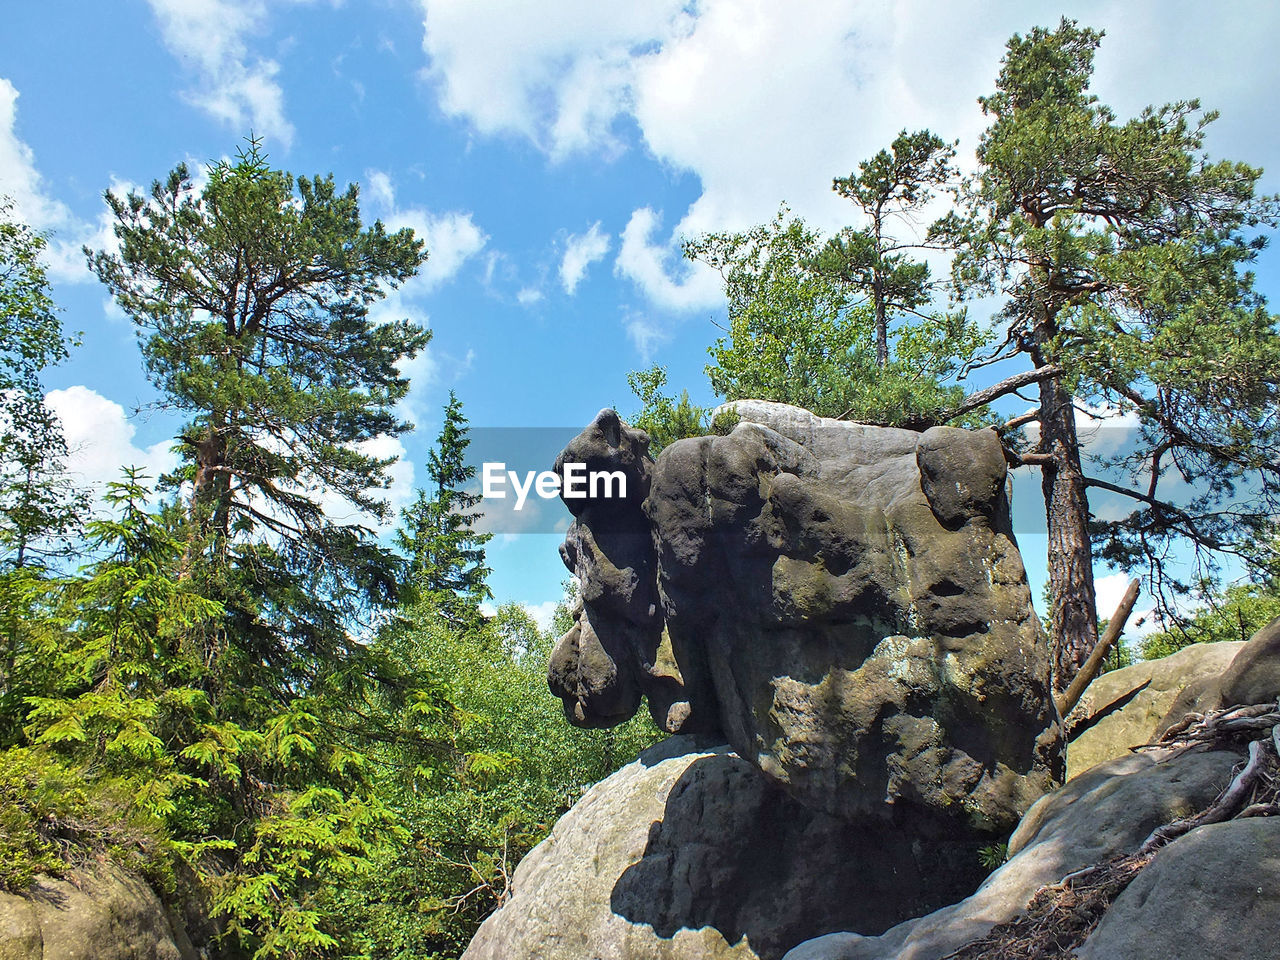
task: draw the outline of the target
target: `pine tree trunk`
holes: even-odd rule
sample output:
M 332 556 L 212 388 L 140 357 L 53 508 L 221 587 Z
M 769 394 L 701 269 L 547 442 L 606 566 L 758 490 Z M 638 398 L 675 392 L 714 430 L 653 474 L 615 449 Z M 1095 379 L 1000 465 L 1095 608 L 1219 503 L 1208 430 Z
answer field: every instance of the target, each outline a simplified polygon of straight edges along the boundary
M 1040 416 L 1043 450 L 1055 458 L 1043 466 L 1042 487 L 1045 500 L 1048 532 L 1048 574 L 1052 606 L 1049 628 L 1054 650 L 1054 688 L 1060 691 L 1065 689 L 1098 642 L 1096 603 L 1091 544 L 1088 529 L 1088 503 L 1076 432 L 1073 399 L 1056 377 L 1042 382 Z

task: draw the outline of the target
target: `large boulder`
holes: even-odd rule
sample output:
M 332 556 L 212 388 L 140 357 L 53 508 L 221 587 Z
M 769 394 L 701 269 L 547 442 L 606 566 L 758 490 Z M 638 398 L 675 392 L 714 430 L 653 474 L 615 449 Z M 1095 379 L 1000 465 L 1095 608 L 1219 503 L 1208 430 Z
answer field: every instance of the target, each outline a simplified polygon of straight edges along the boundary
M 1105 916 L 1077 953 L 1078 960 L 1168 960 L 1172 958 L 1195 958 L 1199 960 L 1228 960 L 1280 958 L 1280 820 L 1259 818 L 1239 820 L 1206 826 L 1186 834 L 1161 851 L 1111 905 Z
M 903 923 L 876 937 L 840 932 L 805 942 L 786 954 L 784 960 L 941 960 L 961 947 L 988 934 L 994 926 L 1018 916 L 1041 886 L 1059 881 L 1068 873 L 1136 851 L 1153 829 L 1208 806 L 1230 780 L 1239 753 L 1221 750 L 1212 752 L 1133 754 L 1097 765 L 1033 806 L 1010 840 L 1010 861 L 990 876 L 975 894 L 953 905 Z M 1170 946 L 1177 942 L 1161 935 L 1162 951 L 1130 953 L 1127 945 L 1144 937 L 1147 928 L 1139 923 L 1127 935 L 1117 930 L 1110 942 L 1125 946 L 1111 951 L 1099 948 L 1087 955 L 1091 960 L 1149 957 L 1219 960 L 1263 954 L 1226 950 L 1204 952 Z M 1270 865 L 1256 872 L 1250 863 L 1241 864 L 1241 880 L 1232 887 L 1238 897 L 1246 882 L 1274 883 L 1274 857 L 1269 852 Z M 1139 888 L 1145 870 L 1129 889 L 1136 892 L 1130 900 L 1138 911 L 1151 889 L 1160 886 L 1160 873 Z M 1180 904 L 1187 915 L 1182 926 L 1211 921 L 1194 898 Z M 1153 867 L 1185 841 L 1181 840 L 1156 856 Z M 1219 862 L 1225 866 L 1241 849 L 1233 845 Z M 1185 885 L 1198 883 L 1189 867 L 1183 867 Z M 1177 910 L 1173 899 L 1162 910 Z M 1122 906 L 1127 890 L 1111 909 Z M 1105 920 L 1094 936 L 1104 933 Z
M 1184 689 L 1191 685 L 1217 679 L 1246 644 L 1239 641 L 1217 643 L 1193 644 L 1167 657 L 1139 663 L 1101 675 L 1091 683 L 1067 720 L 1070 739 L 1067 752 L 1067 772 L 1070 777 L 1075 777 L 1101 762 L 1126 755 L 1133 747 L 1153 742 L 1162 721 Z
M 144 879 L 117 868 L 104 868 L 92 871 L 79 871 L 62 879 L 39 877 L 31 890 L 21 895 L 0 892 L 0 960 L 195 960 L 199 955 L 189 938 L 181 918 L 167 909 Z
M 571 721 L 586 726 L 614 723 L 631 715 L 645 693 L 656 720 L 669 731 L 721 731 L 733 749 L 808 806 L 847 818 L 920 823 L 926 833 L 940 820 L 990 836 L 1011 829 L 1029 805 L 1063 776 L 1061 725 L 1049 693 L 1049 661 L 1010 524 L 1005 460 L 995 433 L 938 427 L 922 433 L 824 419 L 785 404 L 745 401 L 732 405 L 740 421 L 730 434 L 677 441 L 652 462 L 644 452 L 644 437 L 605 410 L 560 459 L 633 475 L 644 498 L 566 500 L 576 515 L 562 555 L 583 586 L 583 611 L 553 655 L 550 680 Z
M 1232 706 L 1270 703 L 1280 699 L 1280 618 L 1276 618 L 1253 635 L 1221 673 L 1203 677 L 1185 687 L 1178 695 L 1157 727 L 1158 736 L 1192 712 L 1203 713 Z
M 714 960 L 777 960 L 790 946 L 818 932 L 846 929 L 879 932 L 901 920 L 963 897 L 980 880 L 979 852 L 971 839 L 938 835 L 929 846 L 908 842 L 892 825 L 852 823 L 803 806 L 724 746 L 685 735 L 666 740 L 594 787 L 554 827 L 549 837 L 522 861 L 513 877 L 513 897 L 481 926 L 463 960 Z

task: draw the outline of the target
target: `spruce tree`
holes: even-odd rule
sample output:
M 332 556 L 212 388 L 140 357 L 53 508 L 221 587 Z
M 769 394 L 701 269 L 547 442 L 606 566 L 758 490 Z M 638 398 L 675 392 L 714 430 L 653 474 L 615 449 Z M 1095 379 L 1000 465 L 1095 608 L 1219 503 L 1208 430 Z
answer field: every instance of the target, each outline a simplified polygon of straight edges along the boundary
M 465 488 L 476 475 L 475 467 L 466 462 L 466 450 L 470 444 L 468 423 L 456 394 L 452 390 L 444 409 L 444 419 L 437 443 L 428 458 L 427 469 L 435 490 L 419 489 L 416 501 L 402 512 L 402 522 L 396 541 L 408 559 L 409 581 L 418 598 L 432 604 L 448 621 L 459 626 L 475 626 L 483 619 L 479 605 L 492 596 L 485 580 L 490 572 L 486 564 L 484 546 L 493 535 L 475 531 L 481 497 Z

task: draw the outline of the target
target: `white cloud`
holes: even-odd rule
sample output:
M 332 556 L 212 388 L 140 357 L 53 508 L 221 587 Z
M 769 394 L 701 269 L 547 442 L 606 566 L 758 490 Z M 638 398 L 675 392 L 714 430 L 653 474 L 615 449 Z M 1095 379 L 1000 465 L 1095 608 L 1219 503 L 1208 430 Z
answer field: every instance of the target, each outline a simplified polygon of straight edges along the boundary
M 384 171 L 372 170 L 366 173 L 366 192 L 371 208 L 391 231 L 409 227 L 425 244 L 429 257 L 415 278 L 401 289 L 419 293 L 432 290 L 455 276 L 467 260 L 481 252 L 489 238 L 474 222 L 470 212 L 451 211 L 437 214 L 420 207 L 398 207 L 393 181 Z
M 77 484 L 89 488 L 99 500 L 110 482 L 120 480 L 125 467 L 138 467 L 153 482 L 178 467 L 179 460 L 173 449 L 176 440 L 166 439 L 144 447 L 135 444 L 136 428 L 121 405 L 84 386 L 78 385 L 47 393 L 47 403 L 60 419 L 68 448 L 67 469 Z M 414 468 L 399 437 L 381 436 L 359 443 L 360 452 L 381 458 L 394 457 L 400 458 L 387 469 L 391 482 L 388 489 L 376 492 L 390 503 L 394 512 L 389 524 L 378 525 L 373 518 L 354 509 L 348 501 L 334 494 L 316 489 L 317 498 L 328 516 L 340 523 L 357 522 L 386 531 L 394 525 L 400 509 L 414 496 Z
M 696 175 L 702 190 L 672 232 L 672 238 L 763 222 L 785 199 L 797 214 L 826 230 L 855 220 L 851 205 L 832 194 L 829 183 L 890 142 L 900 129 L 928 127 L 948 139 L 960 138 L 959 158 L 968 164 L 984 121 L 975 99 L 991 90 L 1007 38 L 1038 23 L 1054 27 L 1058 14 L 1028 12 L 1027 5 L 1006 0 L 981 5 L 930 0 L 847 2 L 840 0 L 706 0 L 692 5 L 670 0 L 640 0 L 622 5 L 570 0 L 555 5 L 521 0 L 477 4 L 463 0 L 420 0 L 425 14 L 424 47 L 444 111 L 467 120 L 482 134 L 525 137 L 556 160 L 576 151 L 610 154 L 622 149 L 626 125 L 634 124 L 644 149 L 667 168 Z M 1270 91 L 1280 85 L 1280 60 L 1270 55 L 1269 42 L 1280 27 L 1280 6 L 1256 2 L 1221 9 L 1207 4 L 1136 2 L 1121 5 L 1093 0 L 1071 4 L 1070 15 L 1108 31 L 1098 59 L 1095 89 L 1128 116 L 1149 103 L 1196 96 L 1227 113 L 1209 137 L 1213 151 L 1253 161 L 1276 152 L 1280 128 L 1255 121 L 1271 114 Z M 647 270 L 655 303 L 689 306 L 688 298 L 674 298 L 661 270 Z M 1195 58 L 1170 56 L 1168 51 L 1196 49 Z M 674 260 L 674 243 L 667 241 L 664 255 Z
M 159 24 L 165 44 L 178 60 L 191 64 L 196 74 L 194 86 L 183 94 L 186 100 L 241 133 L 247 129 L 289 148 L 295 130 L 284 114 L 284 94 L 276 78 L 280 66 L 271 59 L 250 57 L 246 38 L 264 27 L 267 9 L 264 0 L 148 0 Z
M 1109 618 L 1114 615 L 1129 586 L 1132 577 L 1130 573 L 1120 572 L 1095 578 L 1095 593 L 1098 618 Z M 1141 594 L 1128 620 L 1122 637 L 1144 636 L 1160 629 L 1159 619 L 1154 616 L 1155 608 L 1151 604 L 1142 605 L 1143 596 Z
M 517 302 L 522 306 L 530 306 L 542 300 L 544 295 L 541 290 L 535 287 L 526 287 L 519 290 L 516 295 Z
M 628 337 L 636 348 L 644 365 L 648 365 L 652 360 L 656 348 L 671 340 L 671 334 L 648 318 L 641 316 L 629 316 L 624 322 L 625 327 Z
M 397 204 L 394 182 L 385 171 L 370 170 L 365 173 L 363 188 L 369 210 L 380 218 L 390 231 L 408 227 L 424 242 L 429 258 L 413 279 L 390 292 L 371 308 L 371 317 L 376 324 L 407 319 L 425 328 L 430 328 L 430 318 L 423 302 L 426 296 L 456 275 L 468 260 L 480 253 L 489 238 L 474 222 L 470 213 L 455 211 L 438 214 L 419 207 L 400 208 Z M 402 404 L 404 415 L 412 421 L 421 422 L 427 417 L 424 401 L 427 389 L 440 379 L 440 358 L 429 345 L 417 357 L 402 364 L 401 373 L 410 379 L 410 392 Z M 469 366 L 472 358 L 469 353 L 463 364 Z
M 634 53 L 657 37 L 668 36 L 688 21 L 683 0 L 605 4 L 589 0 L 561 0 L 555 4 L 508 0 L 479 5 L 468 0 L 421 0 L 425 23 L 423 47 L 429 58 L 428 75 L 438 84 L 441 106 L 449 115 L 467 117 L 483 134 L 514 133 L 526 136 L 554 156 L 616 142 L 612 129 L 615 118 L 627 108 Z
M 135 445 L 136 428 L 121 405 L 84 386 L 78 385 L 48 393 L 46 399 L 49 407 L 60 419 L 68 448 L 67 468 L 77 483 L 87 487 L 100 497 L 109 482 L 120 480 L 122 468 L 129 466 L 139 467 L 153 481 L 176 468 L 178 460 L 172 450 L 174 439 L 166 439 L 145 447 Z
M 598 220 L 583 234 L 571 235 L 567 238 L 559 273 L 563 289 L 570 295 L 574 294 L 579 283 L 583 280 L 590 265 L 603 259 L 607 254 L 611 244 L 611 236 L 601 230 L 601 224 Z
M 71 212 L 64 204 L 47 196 L 45 185 L 35 165 L 34 151 L 17 136 L 16 130 L 18 91 L 9 80 L 0 77 L 0 195 L 8 196 L 13 201 L 17 218 L 40 230 L 54 230 L 75 222 Z
M 13 202 L 12 217 L 50 235 L 44 258 L 50 278 L 66 282 L 83 282 L 91 279 L 81 248 L 86 244 L 94 249 L 113 250 L 117 248 L 110 211 L 104 206 L 96 222 L 91 225 L 77 218 L 66 205 L 52 196 L 36 165 L 35 152 L 17 135 L 17 106 L 19 93 L 10 81 L 0 77 L 0 196 L 8 196 Z M 114 179 L 110 190 L 121 195 L 135 185 Z
M 523 607 L 544 633 L 552 628 L 555 611 L 560 601 L 550 600 L 535 604 L 523 603 Z
M 678 236 L 661 245 L 650 242 L 659 219 L 652 209 L 646 207 L 634 211 L 622 235 L 621 248 L 615 263 L 615 272 L 635 282 L 650 300 L 659 306 L 674 310 L 685 310 L 716 305 L 723 299 L 719 275 L 701 263 L 678 262 Z M 668 264 L 673 261 L 679 264 L 668 271 Z

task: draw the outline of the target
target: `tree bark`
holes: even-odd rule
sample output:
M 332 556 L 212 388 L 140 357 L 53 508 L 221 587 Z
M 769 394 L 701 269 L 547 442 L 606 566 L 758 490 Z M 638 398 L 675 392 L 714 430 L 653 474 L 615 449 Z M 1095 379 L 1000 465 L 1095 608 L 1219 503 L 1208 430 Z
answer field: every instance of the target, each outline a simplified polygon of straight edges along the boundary
M 1048 531 L 1048 569 L 1050 593 L 1053 599 L 1049 628 L 1054 650 L 1053 680 L 1056 691 L 1065 690 L 1098 641 L 1096 600 L 1088 522 L 1089 513 L 1086 482 L 1081 468 L 1073 399 L 1056 376 L 1041 382 L 1041 449 L 1053 455 L 1052 461 L 1043 465 L 1042 483 Z

